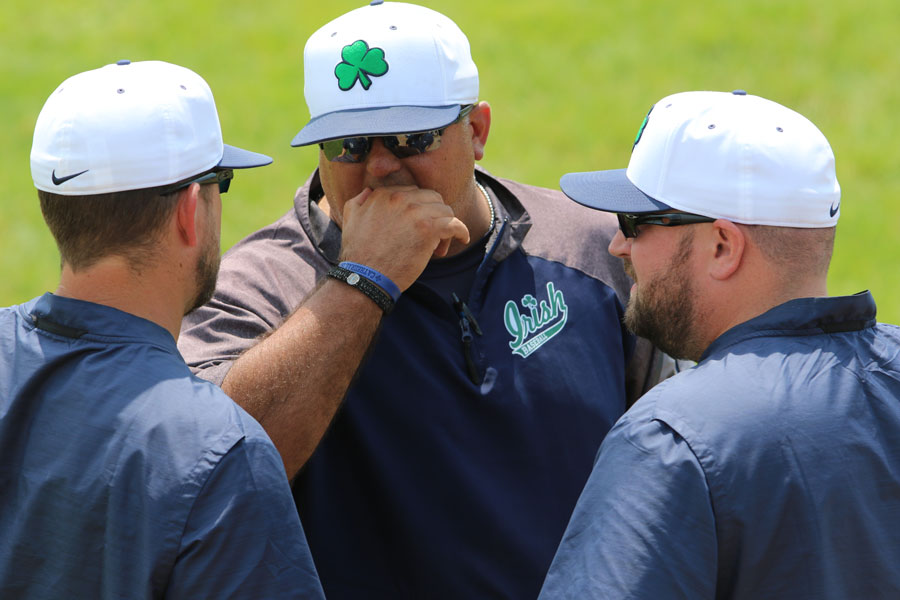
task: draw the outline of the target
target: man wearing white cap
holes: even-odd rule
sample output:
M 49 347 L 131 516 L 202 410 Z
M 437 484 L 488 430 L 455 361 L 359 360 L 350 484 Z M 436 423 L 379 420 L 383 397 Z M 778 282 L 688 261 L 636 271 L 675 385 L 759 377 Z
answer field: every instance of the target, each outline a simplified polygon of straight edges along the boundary
M 216 108 L 207 82 L 190 70 L 165 62 L 121 62 L 67 78 L 50 96 L 37 119 L 30 165 L 43 214 L 61 253 L 62 272 L 57 290 L 0 312 L 0 481 L 0 598 L 323 598 L 321 589 L 277 450 L 258 423 L 214 386 L 193 376 L 176 349 L 182 315 L 209 299 L 214 287 L 219 259 L 220 194 L 227 191 L 235 169 L 268 165 L 270 157 L 223 144 Z
M 491 119 L 490 105 L 478 101 L 478 75 L 466 37 L 448 17 L 412 4 L 375 2 L 331 21 L 311 36 L 304 49 L 305 94 L 312 118 L 293 140 L 294 145 L 319 144 L 319 168 L 296 194 L 294 206 L 281 220 L 247 238 L 226 254 L 215 298 L 185 320 L 180 349 L 200 375 L 218 383 L 262 422 L 280 450 L 291 476 L 306 463 L 294 482 L 295 497 L 325 591 L 330 598 L 426 598 L 535 597 L 604 434 L 625 408 L 660 376 L 658 353 L 626 332 L 620 322 L 630 284 L 620 263 L 594 244 L 615 234 L 615 219 L 570 203 L 560 193 L 495 178 L 474 166 L 484 155 Z
M 578 203 L 617 214 L 621 228 L 608 250 L 622 259 L 636 281 L 626 313 L 625 324 L 675 356 L 698 361 L 697 365 L 651 390 L 621 418 L 605 440 L 543 587 L 542 598 L 840 599 L 900 597 L 900 341 L 900 328 L 876 323 L 875 303 L 868 291 L 845 297 L 827 297 L 826 279 L 841 202 L 832 150 L 822 133 L 806 118 L 772 101 L 738 92 L 681 92 L 658 101 L 642 125 L 627 170 L 566 174 L 560 181 L 563 191 Z

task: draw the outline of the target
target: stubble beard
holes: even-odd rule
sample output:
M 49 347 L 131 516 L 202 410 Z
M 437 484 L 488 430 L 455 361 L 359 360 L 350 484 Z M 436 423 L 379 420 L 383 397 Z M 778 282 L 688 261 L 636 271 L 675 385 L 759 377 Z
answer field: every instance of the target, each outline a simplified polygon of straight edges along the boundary
M 211 237 L 205 249 L 198 258 L 195 270 L 197 285 L 197 292 L 191 306 L 186 314 L 204 305 L 212 298 L 215 291 L 220 262 L 219 241 Z
M 686 236 L 681 242 L 676 254 L 660 275 L 653 279 L 641 283 L 629 299 L 623 319 L 625 326 L 636 335 L 646 338 L 655 346 L 673 358 L 698 360 L 704 350 L 698 339 L 697 328 L 698 318 L 693 286 L 687 264 L 691 253 L 692 236 Z M 637 282 L 632 265 L 626 260 L 626 270 Z

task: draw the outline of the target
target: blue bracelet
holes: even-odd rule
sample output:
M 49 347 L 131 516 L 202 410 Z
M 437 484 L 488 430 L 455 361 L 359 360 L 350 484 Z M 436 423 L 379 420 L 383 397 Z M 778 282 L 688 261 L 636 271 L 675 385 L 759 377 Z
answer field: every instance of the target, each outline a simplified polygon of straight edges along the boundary
M 376 270 L 371 268 L 354 262 L 346 261 L 341 261 L 338 266 L 345 269 L 367 278 L 380 287 L 389 294 L 394 302 L 397 302 L 401 294 L 400 290 L 394 282 Z

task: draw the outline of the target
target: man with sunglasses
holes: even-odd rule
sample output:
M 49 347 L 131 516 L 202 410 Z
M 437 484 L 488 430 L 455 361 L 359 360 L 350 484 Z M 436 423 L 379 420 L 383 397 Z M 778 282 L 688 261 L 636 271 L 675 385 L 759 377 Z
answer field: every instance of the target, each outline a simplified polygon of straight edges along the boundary
M 593 244 L 614 234 L 614 218 L 575 206 L 559 193 L 498 179 L 474 167 L 484 154 L 491 120 L 490 105 L 478 101 L 478 73 L 465 35 L 446 16 L 416 5 L 376 2 L 333 20 L 311 36 L 304 50 L 305 94 L 312 118 L 292 143 L 319 146 L 319 168 L 296 195 L 294 206 L 281 220 L 247 238 L 226 254 L 215 298 L 185 320 L 180 349 L 201 376 L 218 383 L 262 422 L 281 451 L 289 474 L 295 475 L 294 495 L 328 598 L 534 598 L 604 434 L 632 400 L 659 378 L 658 355 L 624 331 L 619 321 L 630 284 L 619 263 Z
M 0 598 L 323 598 L 322 592 L 277 450 L 258 423 L 213 385 L 192 375 L 175 347 L 183 315 L 212 296 L 218 267 L 221 201 L 235 170 L 268 165 L 272 158 L 223 144 L 214 98 L 205 81 L 190 70 L 164 62 L 122 62 L 69 77 L 51 94 L 37 118 L 31 155 L 32 173 L 43 215 L 62 255 L 59 288 L 21 305 L 0 309 L 0 560 Z
M 643 122 L 627 170 L 566 174 L 559 184 L 577 203 L 618 214 L 621 230 L 609 245 L 609 252 L 622 259 L 636 281 L 626 312 L 625 324 L 672 355 L 698 361 L 697 365 L 650 391 L 627 412 L 606 437 L 545 582 L 541 598 L 792 598 L 900 598 L 900 379 L 900 328 L 876 323 L 875 301 L 868 292 L 828 298 L 826 280 L 841 203 L 832 150 L 822 133 L 806 118 L 780 104 L 738 92 L 686 92 L 660 99 Z

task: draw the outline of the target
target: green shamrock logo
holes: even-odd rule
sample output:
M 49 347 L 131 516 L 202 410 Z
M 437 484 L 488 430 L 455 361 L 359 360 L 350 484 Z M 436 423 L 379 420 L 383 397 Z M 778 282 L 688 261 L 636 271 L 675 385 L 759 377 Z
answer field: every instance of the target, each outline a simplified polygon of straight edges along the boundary
M 334 72 L 338 80 L 340 89 L 344 91 L 350 90 L 355 84 L 358 79 L 365 90 L 368 90 L 372 83 L 370 77 L 376 77 L 384 75 L 388 70 L 388 64 L 384 58 L 384 51 L 379 48 L 370 48 L 364 40 L 359 40 L 342 48 L 342 62 L 336 65 Z
M 632 151 L 634 148 L 640 140 L 647 125 L 649 120 L 649 117 L 655 105 L 650 108 L 647 114 L 644 118 L 634 141 Z

